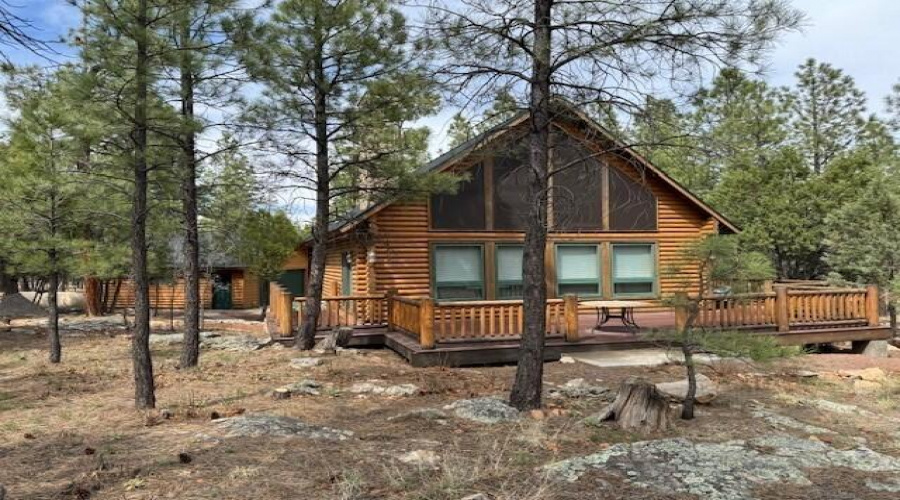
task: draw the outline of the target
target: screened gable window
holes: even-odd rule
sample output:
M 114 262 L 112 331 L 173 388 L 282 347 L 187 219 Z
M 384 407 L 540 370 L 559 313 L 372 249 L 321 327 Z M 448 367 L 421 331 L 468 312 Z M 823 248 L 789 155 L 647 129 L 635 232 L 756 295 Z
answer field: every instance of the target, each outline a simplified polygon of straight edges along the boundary
M 559 134 L 555 136 L 553 154 L 553 168 L 555 173 L 552 178 L 553 215 L 555 229 L 572 231 L 583 230 L 603 230 L 603 203 L 601 190 L 602 178 L 602 166 L 589 150 L 570 137 Z
M 615 231 L 657 230 L 657 199 L 645 182 L 640 182 L 631 178 L 616 168 L 609 167 L 609 188 L 610 206 L 609 229 Z
M 655 254 L 653 244 L 614 244 L 612 248 L 613 256 L 613 290 L 615 296 L 644 295 L 652 295 L 655 291 Z
M 573 294 L 581 296 L 596 296 L 600 294 L 600 280 L 599 247 L 595 245 L 576 245 L 557 245 L 556 253 L 557 291 L 559 295 Z
M 483 248 L 479 245 L 442 245 L 434 247 L 433 262 L 434 290 L 437 300 L 478 300 L 484 298 L 483 259 Z
M 522 271 L 523 257 L 523 247 L 520 245 L 497 245 L 496 250 L 496 298 L 499 300 L 522 298 L 523 292 L 523 275 Z
M 526 145 L 528 140 L 523 137 L 507 145 L 506 150 L 494 156 L 493 169 L 493 203 L 494 229 L 501 230 L 525 230 L 525 217 L 529 212 L 531 204 L 528 198 L 528 161 Z
M 485 212 L 484 173 L 483 165 L 477 164 L 461 173 L 469 176 L 459 182 L 455 193 L 433 195 L 430 202 L 431 208 L 431 228 L 436 229 L 459 230 L 485 230 Z

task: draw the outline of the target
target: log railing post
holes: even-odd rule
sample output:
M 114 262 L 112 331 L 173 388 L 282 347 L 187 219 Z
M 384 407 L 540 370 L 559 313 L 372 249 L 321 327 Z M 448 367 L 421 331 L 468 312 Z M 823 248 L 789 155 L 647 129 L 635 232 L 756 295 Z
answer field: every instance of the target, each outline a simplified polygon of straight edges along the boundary
M 777 332 L 788 332 L 790 329 L 790 319 L 788 287 L 785 285 L 774 285 L 775 295 L 775 319 Z
M 568 294 L 563 297 L 564 305 L 564 313 L 566 329 L 565 334 L 565 340 L 568 342 L 575 342 L 579 340 L 580 336 L 579 332 L 578 309 L 578 299 L 576 295 Z
M 687 293 L 683 291 L 675 292 L 674 306 L 675 312 L 675 324 L 676 332 L 680 334 L 686 332 L 689 314 L 689 298 Z
M 395 322 L 395 305 L 396 303 L 394 299 L 397 294 L 397 290 L 393 289 L 388 289 L 385 295 L 386 311 L 386 325 L 387 331 L 396 331 Z
M 879 300 L 879 293 L 877 285 L 868 285 L 866 289 L 866 301 L 865 303 L 866 319 L 869 326 L 876 326 L 880 325 Z
M 433 299 L 429 297 L 424 297 L 419 304 L 419 332 L 420 346 L 424 349 L 432 349 L 435 347 L 434 328 L 434 303 Z
M 291 336 L 293 328 L 292 321 L 292 295 L 288 292 L 282 290 L 280 299 L 282 303 L 282 320 L 280 326 L 280 332 L 284 338 Z

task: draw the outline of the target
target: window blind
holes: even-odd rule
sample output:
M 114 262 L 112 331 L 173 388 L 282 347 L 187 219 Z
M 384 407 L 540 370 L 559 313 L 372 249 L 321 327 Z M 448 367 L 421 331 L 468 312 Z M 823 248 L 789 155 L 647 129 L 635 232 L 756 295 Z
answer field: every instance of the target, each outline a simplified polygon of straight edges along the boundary
M 520 246 L 498 246 L 496 251 L 497 253 L 497 280 L 503 282 L 514 282 L 521 281 L 523 277 L 522 271 L 523 259 L 523 248 Z
M 482 278 L 481 251 L 480 247 L 474 246 L 447 246 L 436 248 L 434 265 L 435 279 L 437 283 L 480 282 Z
M 559 282 L 570 281 L 576 281 L 599 280 L 599 262 L 597 252 L 598 248 L 594 245 L 567 245 L 557 247 L 557 278 Z
M 643 279 L 652 280 L 654 275 L 654 267 L 652 245 L 614 245 L 613 272 L 614 279 Z

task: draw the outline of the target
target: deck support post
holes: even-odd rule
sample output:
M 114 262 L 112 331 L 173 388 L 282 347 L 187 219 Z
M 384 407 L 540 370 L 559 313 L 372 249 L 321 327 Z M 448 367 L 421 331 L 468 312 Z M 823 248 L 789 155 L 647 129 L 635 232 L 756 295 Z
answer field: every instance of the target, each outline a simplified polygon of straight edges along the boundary
M 879 301 L 879 296 L 878 285 L 867 285 L 866 294 L 866 318 L 869 326 L 880 326 Z
M 578 315 L 578 299 L 576 295 L 568 294 L 563 296 L 564 304 L 564 314 L 566 327 L 565 336 L 565 340 L 568 342 L 576 342 L 580 339 Z
M 424 297 L 419 304 L 419 334 L 420 346 L 424 349 L 432 349 L 435 347 L 434 328 L 434 303 L 433 299 L 429 297 Z
M 279 325 L 280 329 L 280 334 L 284 337 L 288 337 L 292 335 L 293 331 L 293 313 L 292 309 L 293 299 L 291 293 L 279 287 L 281 305 L 282 317 Z
M 788 289 L 786 285 L 774 285 L 775 295 L 775 316 L 777 332 L 782 333 L 788 332 L 790 328 L 789 304 Z
M 386 327 L 387 331 L 391 332 L 396 330 L 395 323 L 395 301 L 394 299 L 397 294 L 398 293 L 396 289 L 388 289 L 385 294 L 386 304 Z

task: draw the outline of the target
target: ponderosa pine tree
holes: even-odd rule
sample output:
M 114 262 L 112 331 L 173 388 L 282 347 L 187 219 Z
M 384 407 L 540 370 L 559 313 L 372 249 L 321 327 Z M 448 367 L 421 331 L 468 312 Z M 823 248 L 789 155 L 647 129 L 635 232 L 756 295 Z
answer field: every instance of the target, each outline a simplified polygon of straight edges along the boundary
M 329 222 L 334 221 L 333 202 L 360 190 L 372 198 L 377 194 L 415 194 L 424 178 L 413 176 L 407 160 L 410 142 L 406 140 L 410 122 L 432 111 L 437 103 L 425 74 L 412 50 L 403 14 L 387 0 L 364 0 L 349 2 L 301 0 L 285 0 L 277 5 L 271 18 L 258 25 L 246 17 L 243 60 L 251 74 L 263 87 L 260 99 L 252 105 L 248 113 L 259 127 L 265 130 L 264 141 L 285 161 L 278 169 L 301 193 L 311 193 L 315 206 L 305 312 L 297 337 L 297 348 L 308 349 L 312 347 L 321 304 Z M 390 127 L 395 133 L 375 141 L 359 141 L 369 133 L 379 133 L 382 127 Z M 356 183 L 339 182 L 350 169 L 365 182 Z M 389 136 L 399 140 L 385 142 Z
M 173 3 L 166 0 L 83 0 L 78 2 L 83 18 L 82 27 L 77 34 L 82 60 L 95 74 L 92 98 L 110 102 L 117 125 L 129 133 L 117 136 L 128 140 L 119 147 L 117 166 L 128 170 L 130 183 L 131 273 L 134 289 L 134 321 L 132 341 L 132 352 L 135 387 L 135 403 L 138 408 L 151 408 L 155 406 L 153 369 L 149 345 L 150 325 L 150 255 L 147 234 L 151 205 L 148 198 L 152 173 L 172 168 L 171 144 L 164 144 L 161 138 L 151 135 L 153 130 L 162 129 L 157 122 L 167 120 L 170 125 L 176 123 L 171 114 L 159 106 L 159 81 L 165 61 L 161 58 L 168 54 L 158 36 L 167 26 L 174 13 Z
M 501 88 L 510 90 L 522 107 L 530 112 L 529 136 L 528 199 L 533 201 L 526 220 L 523 269 L 524 327 L 516 376 L 511 393 L 511 404 L 522 410 L 541 406 L 543 354 L 545 334 L 546 294 L 544 258 L 547 236 L 547 205 L 550 178 L 554 173 L 549 165 L 550 133 L 554 96 L 564 96 L 577 105 L 592 103 L 627 113 L 640 109 L 653 83 L 696 84 L 696 75 L 711 65 L 754 62 L 783 30 L 797 27 L 802 15 L 780 0 L 723 2 L 717 1 L 679 2 L 649 0 L 640 2 L 604 1 L 556 2 L 552 0 L 516 1 L 467 0 L 463 2 L 433 3 L 428 21 L 430 39 L 436 43 L 441 70 L 448 84 L 467 99 L 490 94 Z
M 809 59 L 796 71 L 797 83 L 796 87 L 790 94 L 790 103 L 792 110 L 792 129 L 796 133 L 795 142 L 796 146 L 803 154 L 810 169 L 817 173 L 822 173 L 836 156 L 849 149 L 860 140 L 866 125 L 866 107 L 864 93 L 857 88 L 853 79 L 842 71 L 826 63 L 819 62 L 814 59 Z
M 44 277 L 46 281 L 49 316 L 48 325 L 49 357 L 50 363 L 60 363 L 62 354 L 59 330 L 59 312 L 57 294 L 61 279 L 72 269 L 78 247 L 77 228 L 89 218 L 79 205 L 87 197 L 76 167 L 80 153 L 78 137 L 72 134 L 78 116 L 65 91 L 65 72 L 47 74 L 37 69 L 25 69 L 11 74 L 4 89 L 4 95 L 9 106 L 17 112 L 8 124 L 10 136 L 9 144 L 0 160 L 0 212 L 0 226 L 4 235 L 3 252 L 9 262 L 20 274 Z

